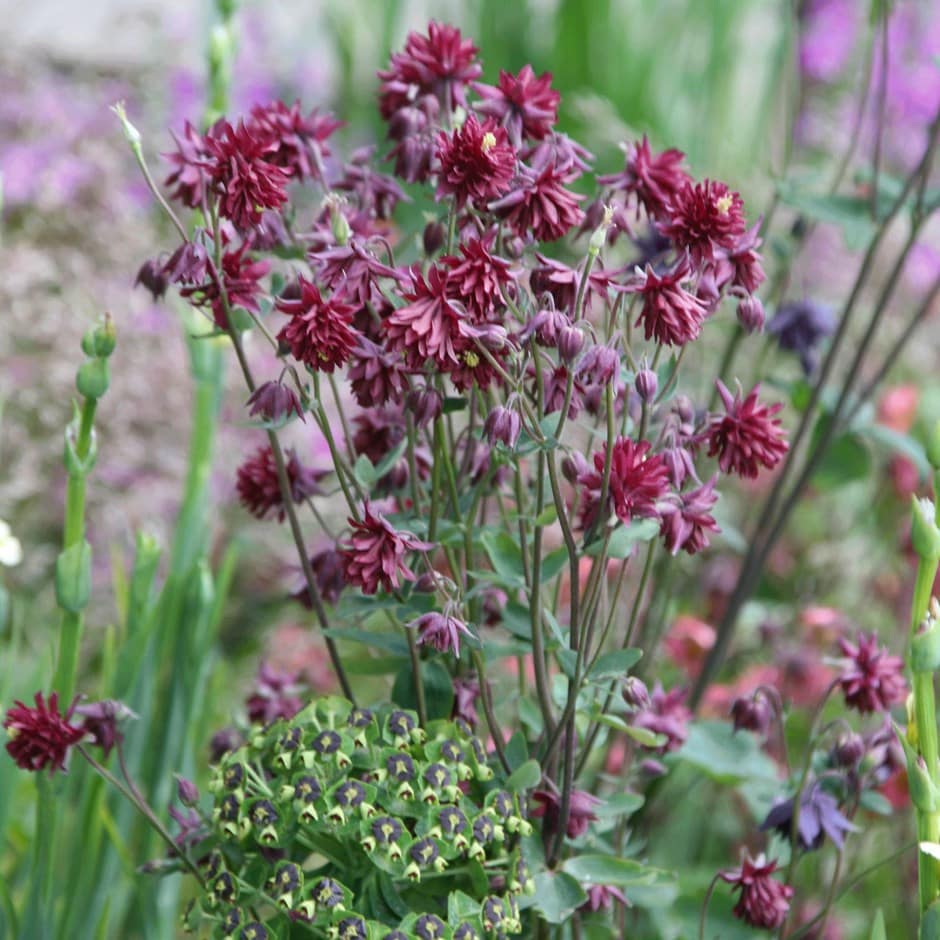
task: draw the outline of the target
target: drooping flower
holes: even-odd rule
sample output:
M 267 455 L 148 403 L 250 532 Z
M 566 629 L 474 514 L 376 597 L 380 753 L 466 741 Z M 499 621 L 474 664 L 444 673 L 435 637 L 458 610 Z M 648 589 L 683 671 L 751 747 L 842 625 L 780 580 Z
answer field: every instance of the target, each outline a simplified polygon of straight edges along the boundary
M 71 748 L 85 737 L 87 731 L 71 723 L 72 709 L 63 714 L 59 711 L 57 693 L 53 692 L 46 701 L 42 693 L 38 691 L 34 697 L 35 707 L 31 707 L 18 700 L 6 713 L 2 724 L 11 738 L 6 744 L 6 750 L 20 768 L 33 772 L 49 769 L 51 775 L 60 770 L 65 771 Z
M 781 304 L 767 325 L 767 332 L 776 338 L 781 349 L 798 355 L 804 373 L 809 376 L 815 370 L 819 353 L 818 349 L 820 342 L 834 332 L 836 324 L 832 311 L 821 304 L 809 300 L 791 301 Z
M 863 714 L 888 711 L 892 706 L 905 698 L 907 688 L 903 673 L 903 662 L 900 657 L 891 654 L 887 648 L 879 646 L 877 634 L 873 632 L 869 635 L 860 634 L 856 645 L 843 637 L 839 638 L 839 646 L 845 659 L 843 669 L 838 678 L 838 684 L 843 693 L 847 706 Z
M 738 193 L 730 191 L 726 184 L 716 181 L 706 180 L 697 184 L 687 183 L 676 192 L 667 214 L 667 220 L 662 223 L 662 230 L 679 249 L 687 249 L 695 263 L 714 262 L 722 251 L 734 249 L 745 230 L 745 224 L 742 199 Z
M 348 377 L 354 394 L 359 404 L 366 408 L 378 407 L 390 401 L 399 402 L 405 394 L 408 388 L 407 381 L 403 368 L 404 363 L 399 353 L 390 351 L 366 338 L 361 336 L 353 353 L 348 373 Z
M 363 509 L 362 520 L 349 519 L 352 532 L 349 544 L 342 549 L 347 582 L 360 586 L 364 594 L 375 594 L 379 587 L 388 592 L 398 589 L 402 580 L 413 581 L 417 578 L 404 559 L 408 551 L 429 550 L 433 545 L 418 539 L 412 533 L 395 529 L 380 513 L 374 512 L 367 503 Z
M 348 301 L 356 300 L 361 306 L 371 301 L 379 294 L 378 280 L 385 278 L 399 281 L 403 279 L 401 272 L 380 262 L 371 251 L 363 238 L 353 235 L 345 244 L 308 253 L 308 258 L 317 271 L 319 280 L 325 289 L 340 291 Z
M 483 435 L 490 445 L 495 445 L 498 441 L 510 450 L 514 449 L 521 430 L 521 419 L 519 413 L 512 407 L 497 405 L 488 415 L 484 422 Z
M 762 737 L 767 734 L 775 714 L 775 709 L 772 701 L 759 689 L 752 693 L 738 696 L 731 703 L 730 713 L 734 732 L 744 730 L 752 732 Z
M 782 404 L 764 405 L 758 401 L 759 384 L 743 400 L 741 388 L 734 397 L 719 379 L 716 383 L 726 413 L 712 415 L 706 432 L 709 456 L 718 456 L 720 470 L 725 473 L 734 473 L 747 478 L 757 478 L 760 466 L 770 469 L 776 466 L 788 449 L 780 419 L 774 417 L 782 409 Z
M 178 151 L 163 154 L 164 159 L 172 166 L 172 172 L 166 177 L 164 185 L 172 190 L 171 197 L 189 208 L 200 208 L 204 202 L 207 177 L 206 161 L 209 157 L 206 138 L 187 120 L 181 137 L 171 132 Z
M 393 114 L 389 122 L 388 137 L 397 143 L 386 159 L 394 162 L 394 173 L 410 183 L 425 182 L 429 179 L 436 151 L 436 129 L 440 107 L 438 100 L 432 95 L 427 94 L 418 98 L 414 103 L 403 106 Z
M 467 107 L 465 92 L 467 84 L 482 75 L 482 68 L 476 58 L 478 50 L 472 40 L 463 38 L 458 28 L 433 21 L 429 23 L 427 35 L 412 31 L 406 39 L 404 51 L 392 54 L 389 69 L 377 72 L 382 82 L 379 98 L 381 116 L 388 121 L 399 109 L 409 105 L 417 96 L 430 94 L 435 96 L 447 111 L 453 111 L 456 106 Z
M 422 615 L 406 626 L 417 631 L 417 645 L 429 645 L 440 652 L 452 652 L 459 659 L 461 635 L 473 637 L 473 635 L 464 622 L 451 611 L 446 609 L 443 613 L 431 611 Z
M 682 346 L 698 337 L 703 323 L 709 312 L 708 307 L 701 299 L 681 285 L 689 276 L 689 265 L 684 262 L 660 275 L 649 264 L 644 271 L 637 270 L 635 275 L 626 282 L 624 289 L 627 293 L 635 293 L 642 296 L 643 304 L 635 326 L 643 326 L 645 338 L 670 346 Z
M 521 147 L 524 138 L 540 140 L 549 134 L 557 119 L 557 112 L 561 95 L 551 87 L 552 74 L 546 72 L 536 78 L 532 65 L 526 64 L 516 75 L 500 69 L 498 86 L 475 83 L 474 88 L 483 100 L 474 105 L 477 112 L 492 117 L 505 127 L 514 146 Z
M 323 298 L 317 286 L 300 275 L 298 279 L 300 299 L 277 298 L 276 305 L 278 310 L 289 315 L 291 319 L 278 335 L 278 339 L 288 345 L 293 356 L 314 370 L 331 373 L 349 359 L 359 339 L 359 335 L 352 325 L 354 307 L 335 293 L 327 299 Z
M 209 156 L 204 164 L 212 187 L 220 196 L 219 211 L 224 218 L 228 219 L 240 230 L 244 231 L 259 223 L 264 209 L 278 209 L 287 202 L 286 185 L 290 176 L 290 171 L 270 161 L 279 144 L 268 132 L 240 121 L 236 128 L 226 121 L 221 123 L 216 131 L 204 139 Z
M 439 162 L 437 197 L 453 196 L 456 204 L 461 209 L 468 201 L 478 209 L 484 209 L 486 204 L 506 192 L 514 174 L 516 162 L 515 150 L 508 141 L 505 129 L 490 120 L 481 124 L 474 114 L 470 114 L 462 125 L 449 134 L 441 132 L 438 138 L 437 154 Z
M 605 885 L 590 885 L 586 888 L 588 897 L 579 910 L 594 912 L 611 909 L 615 901 L 624 906 L 630 906 L 630 903 L 623 891 L 616 887 Z
M 260 520 L 274 516 L 281 522 L 285 516 L 285 511 L 275 458 L 271 447 L 266 445 L 261 447 L 237 469 L 236 488 L 241 502 L 250 513 Z M 291 497 L 294 503 L 300 503 L 311 496 L 322 494 L 318 481 L 326 475 L 325 471 L 316 471 L 303 466 L 294 451 L 286 450 L 286 461 L 285 468 L 290 488 Z
M 800 810 L 797 822 L 797 844 L 804 851 L 819 849 L 828 835 L 835 846 L 842 850 L 845 834 L 856 829 L 840 811 L 836 798 L 824 790 L 818 781 L 813 781 L 803 789 L 800 801 Z M 785 840 L 790 840 L 794 811 L 794 798 L 780 800 L 773 806 L 760 827 L 761 831 L 774 830 Z
M 681 166 L 685 156 L 680 150 L 668 149 L 654 156 L 645 134 L 641 141 L 631 145 L 623 145 L 626 157 L 624 170 L 619 173 L 598 177 L 598 183 L 614 187 L 617 191 L 635 195 L 638 207 L 643 206 L 650 218 L 658 220 L 666 218 L 669 209 L 675 200 L 676 194 L 690 182 L 690 178 Z
M 669 491 L 668 471 L 661 455 L 650 453 L 652 446 L 647 440 L 635 442 L 628 438 L 619 438 L 612 447 L 608 488 L 608 498 L 618 519 L 628 525 L 633 518 L 659 518 L 661 513 L 660 504 Z M 604 473 L 606 446 L 594 454 L 594 468 L 580 475 L 577 480 L 585 489 L 582 513 L 582 525 L 587 528 L 594 524 L 598 512 Z
M 390 220 L 398 203 L 411 201 L 392 176 L 378 172 L 371 166 L 375 146 L 358 147 L 351 155 L 349 162 L 343 165 L 342 174 L 333 184 L 333 188 L 338 191 L 352 193 L 358 206 L 365 212 L 377 219 Z
M 251 112 L 254 125 L 276 144 L 267 154 L 266 160 L 284 169 L 295 179 L 320 179 L 322 170 L 323 160 L 330 152 L 326 142 L 331 135 L 345 123 L 327 114 L 319 114 L 316 108 L 306 115 L 302 113 L 299 99 L 289 106 L 278 99 L 265 105 L 255 106 Z
M 453 680 L 454 690 L 454 702 L 452 714 L 453 719 L 462 719 L 468 723 L 471 728 L 476 726 L 478 719 L 476 708 L 476 703 L 480 696 L 481 692 L 479 681 L 471 676 L 465 677 L 458 677 Z
M 767 861 L 762 854 L 753 860 L 746 854 L 739 869 L 719 872 L 719 877 L 741 893 L 732 913 L 750 926 L 768 929 L 778 929 L 785 921 L 789 911 L 794 889 L 772 877 L 777 867 L 777 861 Z
M 249 720 L 253 723 L 267 725 L 279 719 L 292 719 L 305 704 L 302 695 L 306 687 L 299 674 L 295 674 L 277 669 L 262 661 L 255 679 L 255 685 L 245 702 Z
M 634 726 L 648 730 L 656 734 L 665 736 L 666 740 L 657 750 L 660 755 L 679 749 L 688 737 L 688 723 L 691 718 L 691 712 L 684 704 L 687 694 L 687 689 L 676 687 L 666 693 L 658 680 L 651 693 L 649 707 L 637 713 L 631 722 Z
M 250 416 L 256 416 L 267 422 L 280 423 L 294 414 L 305 422 L 303 410 L 299 399 L 293 390 L 279 381 L 268 381 L 257 387 L 246 402 Z
M 596 807 L 602 804 L 601 800 L 586 791 L 572 789 L 569 801 L 569 814 L 566 830 L 567 836 L 572 839 L 577 838 L 586 832 L 591 822 L 596 821 L 598 817 L 594 811 Z M 561 819 L 561 796 L 554 787 L 536 789 L 531 796 L 536 805 L 530 809 L 529 816 L 536 818 L 545 818 L 544 826 L 549 833 L 557 832 Z
M 76 705 L 73 712 L 83 718 L 82 729 L 91 742 L 102 749 L 105 758 L 107 758 L 114 746 L 123 741 L 123 734 L 119 726 L 123 721 L 138 717 L 130 708 L 120 701 L 110 699 L 97 702 Z
M 161 262 L 155 259 L 147 259 L 139 269 L 134 282 L 134 286 L 142 286 L 148 291 L 155 302 L 163 297 L 169 284 L 169 279 Z
M 674 556 L 681 550 L 693 555 L 708 547 L 709 543 L 708 534 L 721 531 L 710 511 L 718 500 L 718 494 L 716 490 L 717 474 L 706 483 L 687 491 L 678 494 L 678 503 L 672 512 L 664 513 L 661 526 L 661 532 L 666 548 Z

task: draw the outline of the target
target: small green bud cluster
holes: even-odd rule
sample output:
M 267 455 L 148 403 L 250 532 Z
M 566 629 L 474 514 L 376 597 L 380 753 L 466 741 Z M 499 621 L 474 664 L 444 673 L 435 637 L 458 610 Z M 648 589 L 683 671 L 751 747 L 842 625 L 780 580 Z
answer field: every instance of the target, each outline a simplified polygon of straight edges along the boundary
M 107 391 L 110 379 L 108 360 L 116 345 L 116 334 L 113 321 L 110 314 L 106 314 L 102 323 L 86 332 L 82 339 L 82 350 L 88 358 L 80 367 L 77 374 L 76 387 L 82 396 L 89 399 L 100 399 Z
M 210 782 L 214 847 L 204 868 L 205 891 L 193 913 L 209 925 L 212 937 L 281 937 L 298 921 L 333 940 L 397 940 L 401 938 L 464 940 L 504 937 L 522 932 L 518 896 L 534 887 L 519 842 L 532 832 L 521 797 L 497 786 L 483 746 L 465 722 L 438 721 L 420 729 L 415 713 L 387 706 L 374 710 L 356 708 L 344 699 L 333 697 L 316 700 L 289 721 L 279 721 L 256 733 L 244 747 L 225 756 Z

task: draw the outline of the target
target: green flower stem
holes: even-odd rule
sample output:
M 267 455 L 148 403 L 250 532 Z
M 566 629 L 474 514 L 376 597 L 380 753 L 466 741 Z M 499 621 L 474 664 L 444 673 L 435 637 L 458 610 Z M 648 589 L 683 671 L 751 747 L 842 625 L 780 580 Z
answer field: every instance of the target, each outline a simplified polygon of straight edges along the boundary
M 403 624 L 402 629 L 405 635 L 408 645 L 413 677 L 417 709 L 421 728 L 427 727 L 428 718 L 425 694 L 421 669 L 421 662 L 414 631 Z
M 739 324 L 735 324 L 725 346 L 717 372 L 717 378 L 725 382 L 726 378 L 730 373 L 732 365 L 741 342 L 745 334 L 744 330 Z M 710 412 L 714 410 L 717 403 L 718 393 L 717 386 L 713 384 L 710 394 L 707 409 Z
M 84 616 L 79 612 L 63 611 L 60 632 L 59 654 L 53 687 L 59 694 L 63 708 L 67 708 L 74 694 L 77 678 L 79 652 Z M 77 545 L 85 538 L 86 469 L 82 467 L 70 467 L 67 488 L 63 548 L 67 550 Z M 73 448 L 79 463 L 83 465 L 91 453 L 93 440 L 93 425 L 97 404 L 97 399 L 86 398 L 83 403 Z
M 511 767 L 506 757 L 501 730 L 494 712 L 491 692 L 487 682 L 485 662 L 479 650 L 473 650 L 471 654 L 478 678 L 480 689 L 480 695 L 488 728 L 499 760 L 504 770 L 508 775 L 511 771 Z

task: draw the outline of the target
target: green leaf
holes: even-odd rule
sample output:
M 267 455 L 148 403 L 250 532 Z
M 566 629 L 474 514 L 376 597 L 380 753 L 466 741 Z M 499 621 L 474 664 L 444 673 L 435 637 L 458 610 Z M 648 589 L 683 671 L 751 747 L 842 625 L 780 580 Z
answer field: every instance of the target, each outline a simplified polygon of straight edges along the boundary
M 340 640 L 344 640 L 359 643 L 383 650 L 394 655 L 405 657 L 409 652 L 407 641 L 402 637 L 395 635 L 351 628 L 338 628 L 334 627 L 323 630 L 324 635 Z
M 887 940 L 887 935 L 883 912 L 880 908 L 876 912 L 871 931 L 869 936 L 869 940 Z
M 658 870 L 652 869 L 636 860 L 597 854 L 599 855 L 580 855 L 566 861 L 563 866 L 563 871 L 578 879 L 582 883 L 607 885 L 626 887 L 640 883 L 654 881 Z
M 372 656 L 350 657 L 345 660 L 343 664 L 347 673 L 353 675 L 373 676 L 378 675 L 389 675 L 395 673 L 402 668 L 405 663 L 409 661 L 406 656 Z
M 451 892 L 448 898 L 448 921 L 451 926 L 457 926 L 461 921 L 473 918 L 480 914 L 481 904 L 460 890 Z
M 919 940 L 940 940 L 940 902 L 936 901 L 926 910 L 922 916 L 920 927 Z
M 549 924 L 562 924 L 571 914 L 587 900 L 587 893 L 575 878 L 564 872 L 542 871 L 534 877 L 534 895 L 522 898 L 519 907 L 533 906 Z
M 927 458 L 926 451 L 921 442 L 908 435 L 875 422 L 870 424 L 855 427 L 856 432 L 865 437 L 897 454 L 908 457 L 915 464 L 922 479 L 927 477 L 931 469 Z
M 517 731 L 511 737 L 505 748 L 505 753 L 508 764 L 513 771 L 517 770 L 525 764 L 528 759 L 528 748 L 525 737 L 521 732 Z
M 679 758 L 699 769 L 713 781 L 728 784 L 739 784 L 752 779 L 776 780 L 776 768 L 774 763 L 760 748 L 754 735 L 743 733 L 734 734 L 732 725 L 726 721 L 697 721 L 690 726 L 688 738 L 678 754 Z
M 867 198 L 842 194 L 820 194 L 808 191 L 795 180 L 783 180 L 778 185 L 778 192 L 783 203 L 797 210 L 806 216 L 817 221 L 837 225 L 842 231 L 846 246 L 853 251 L 862 249 L 870 239 L 874 231 L 874 224 L 870 215 L 870 202 Z
M 421 670 L 428 720 L 447 718 L 452 712 L 454 697 L 453 683 L 449 673 L 442 663 L 435 660 L 429 660 L 421 664 Z M 392 692 L 393 701 L 403 708 L 417 709 L 417 698 L 412 668 L 410 662 L 401 669 L 396 677 Z
M 642 795 L 628 792 L 614 794 L 593 810 L 600 820 L 614 817 L 627 818 L 644 805 L 645 799 Z
M 517 585 L 522 585 L 524 581 L 521 550 L 515 541 L 508 533 L 491 529 L 481 533 L 480 540 L 495 571 L 510 584 Z
M 875 814 L 885 816 L 891 816 L 893 813 L 893 808 L 891 802 L 882 794 L 876 791 L 868 790 L 864 790 L 859 800 L 861 807 Z
M 616 528 L 609 539 L 607 554 L 608 558 L 621 560 L 629 556 L 636 545 L 650 541 L 658 535 L 660 526 L 656 520 L 650 519 L 633 520 L 627 525 L 621 525 Z M 603 545 L 603 539 L 597 539 L 585 548 L 585 553 L 592 557 L 598 555 Z
M 864 479 L 870 473 L 872 461 L 870 453 L 861 437 L 856 432 L 846 432 L 836 436 L 829 442 L 824 455 L 812 477 L 814 485 L 821 489 L 837 488 L 848 482 Z M 823 422 L 829 421 L 828 417 L 822 417 L 817 424 L 817 429 L 821 428 Z
M 550 581 L 564 568 L 568 561 L 568 552 L 564 545 L 553 551 L 543 558 L 540 573 L 540 582 L 543 583 Z
M 353 467 L 353 472 L 355 477 L 358 482 L 364 489 L 370 490 L 379 477 L 375 467 L 365 454 L 361 454 L 357 459 Z
M 642 658 L 642 650 L 635 648 L 628 648 L 612 651 L 604 654 L 599 657 L 588 675 L 588 680 L 597 681 L 625 676 L 630 670 Z
M 557 520 L 557 511 L 553 503 L 548 506 L 538 515 L 534 521 L 536 526 L 549 526 Z
M 631 725 L 627 725 L 622 730 L 631 738 L 642 746 L 649 748 L 661 748 L 668 740 L 667 735 L 654 733 L 648 729 Z M 611 718 L 615 716 L 605 716 Z
M 538 786 L 542 776 L 540 765 L 536 760 L 530 759 L 517 768 L 506 781 L 506 789 L 514 793 L 518 793 Z

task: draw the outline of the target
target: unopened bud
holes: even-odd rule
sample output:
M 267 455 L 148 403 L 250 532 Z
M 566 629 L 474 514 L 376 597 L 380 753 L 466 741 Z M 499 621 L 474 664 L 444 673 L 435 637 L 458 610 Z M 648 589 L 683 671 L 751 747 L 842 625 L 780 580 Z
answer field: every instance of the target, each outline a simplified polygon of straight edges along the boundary
M 854 732 L 848 732 L 839 738 L 832 752 L 832 758 L 839 767 L 852 768 L 858 765 L 866 751 L 864 739 L 858 734 Z
M 634 385 L 636 391 L 642 402 L 649 404 L 653 402 L 657 393 L 658 387 L 658 376 L 654 371 L 648 368 L 642 368 L 636 375 Z
M 931 499 L 914 497 L 912 499 L 912 514 L 911 541 L 915 552 L 921 559 L 931 560 L 940 558 L 940 528 L 937 524 L 935 507 Z
M 561 465 L 562 474 L 567 481 L 572 484 L 576 483 L 581 475 L 588 470 L 588 465 L 583 455 L 579 452 L 575 452 L 562 458 Z
M 928 461 L 933 469 L 940 471 L 940 421 L 937 421 L 934 425 L 929 434 L 926 446 L 926 452 Z
M 521 430 L 521 420 L 519 415 L 514 409 L 503 406 L 498 406 L 489 413 L 484 423 L 483 434 L 487 441 L 492 445 L 499 442 L 512 451 L 517 441 Z
M 640 679 L 634 676 L 629 676 L 624 679 L 622 686 L 622 696 L 626 704 L 630 707 L 640 711 L 648 709 L 651 705 L 651 701 L 648 689 L 644 682 Z
M 109 386 L 109 370 L 107 360 L 102 358 L 95 358 L 86 362 L 79 368 L 76 380 L 76 386 L 79 392 L 83 397 L 91 399 L 98 399 L 104 396 Z
M 91 358 L 107 358 L 114 350 L 116 343 L 116 333 L 113 320 L 107 313 L 102 324 L 87 331 L 82 338 L 81 344 L 83 352 Z
M 592 234 L 589 243 L 589 253 L 596 256 L 606 244 L 608 230 L 612 221 L 614 212 L 613 208 L 609 206 L 605 206 L 603 216 L 601 222 Z
M 176 776 L 177 786 L 177 796 L 180 803 L 187 808 L 195 807 L 199 800 L 199 792 L 197 786 L 191 781 L 177 774 Z
M 432 221 L 427 224 L 423 233 L 423 247 L 425 255 L 428 257 L 435 255 L 443 246 L 446 238 L 446 230 L 443 224 L 437 221 Z
M 749 334 L 762 331 L 765 323 L 765 311 L 762 303 L 756 296 L 750 295 L 740 301 L 736 311 L 739 324 Z
M 557 347 L 561 360 L 566 363 L 572 363 L 580 353 L 584 343 L 584 336 L 579 328 L 569 325 L 561 328 L 558 335 Z
M 114 104 L 111 108 L 112 112 L 116 115 L 121 123 L 124 135 L 127 142 L 136 156 L 140 157 L 142 153 L 141 146 L 142 139 L 140 133 L 127 117 L 124 102 L 122 101 Z

